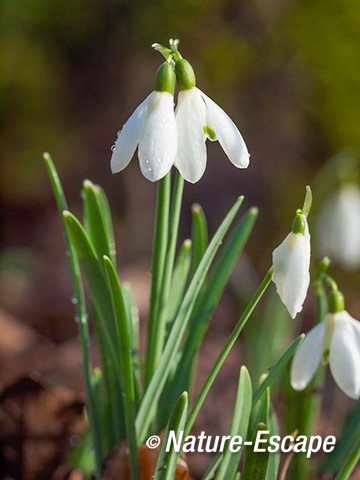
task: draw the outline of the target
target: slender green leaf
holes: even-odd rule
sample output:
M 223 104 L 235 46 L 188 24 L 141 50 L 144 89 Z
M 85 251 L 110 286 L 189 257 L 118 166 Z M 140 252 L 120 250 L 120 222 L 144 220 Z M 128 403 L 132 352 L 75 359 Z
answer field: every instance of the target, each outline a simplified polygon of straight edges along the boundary
M 320 470 L 324 472 L 337 472 L 341 467 L 356 441 L 359 436 L 360 428 L 360 405 L 359 401 L 347 417 L 341 434 L 336 443 L 335 449 L 328 455 L 324 464 Z
M 119 379 L 121 376 L 119 365 L 119 340 L 113 312 L 111 293 L 108 286 L 103 266 L 101 266 L 89 237 L 80 223 L 70 212 L 66 211 L 63 214 L 65 221 L 65 225 L 70 237 L 71 242 L 75 249 L 90 290 L 90 296 L 94 304 L 94 319 L 96 323 L 98 338 L 102 353 L 102 357 L 104 368 L 104 375 L 110 401 L 110 406 L 114 416 L 113 427 L 115 427 L 115 441 L 119 442 L 123 436 L 122 425 L 123 409 L 118 407 L 122 404 L 122 394 Z
M 138 309 L 134 302 L 131 288 L 128 283 L 124 282 L 122 285 L 122 291 L 126 309 L 129 328 L 131 345 L 132 361 L 134 371 L 136 402 L 136 410 L 139 407 L 142 395 L 141 384 L 141 361 L 139 355 L 139 314 Z
M 211 480 L 213 479 L 217 469 L 221 462 L 223 457 L 223 452 L 218 452 L 214 459 L 207 470 L 202 478 L 202 480 Z M 225 449 L 227 444 L 229 441 L 228 439 L 225 444 Z
M 187 337 L 183 348 L 175 383 L 176 387 L 174 393 L 177 397 L 182 390 L 186 390 L 190 391 L 196 363 L 196 353 L 201 344 L 207 329 L 213 312 L 222 294 L 234 267 L 248 239 L 254 225 L 257 215 L 257 209 L 251 208 L 240 218 L 229 236 L 212 269 L 208 279 L 201 292 L 190 321 L 191 325 L 189 329 L 191 333 Z
M 88 234 L 94 247 L 97 256 L 100 260 L 103 255 L 112 256 L 110 241 L 108 235 L 109 232 L 107 222 L 104 217 L 104 213 L 101 208 L 98 197 L 95 185 L 89 180 L 84 180 L 83 185 L 82 194 L 85 214 L 84 221 L 85 227 Z
M 109 246 L 110 257 L 114 265 L 116 265 L 116 250 L 112 219 L 111 212 L 108 200 L 104 191 L 100 185 L 94 185 L 94 189 L 102 216 L 103 219 Z
M 253 405 L 255 405 L 265 391 L 267 387 L 269 387 L 279 373 L 291 358 L 300 344 L 303 340 L 306 335 L 302 334 L 296 338 L 280 358 L 272 368 L 269 373 L 265 380 L 263 381 L 254 394 L 253 401 Z
M 135 414 L 136 410 L 135 405 L 135 396 L 134 375 L 132 362 L 131 339 L 125 304 L 119 280 L 113 264 L 109 257 L 103 256 L 112 299 L 112 305 L 116 322 L 118 338 L 120 339 L 120 366 L 121 372 L 120 381 L 122 387 L 126 434 L 129 449 L 130 465 L 133 480 L 139 480 L 139 474 L 136 433 L 135 428 Z
M 263 423 L 259 423 L 256 427 L 251 438 L 252 444 L 253 445 L 246 448 L 244 463 L 242 474 L 242 480 L 265 480 L 267 473 L 268 464 L 269 458 L 269 453 L 267 450 L 268 443 L 262 443 L 260 448 L 266 450 L 265 452 L 254 452 L 253 448 L 252 448 L 255 444 L 257 438 L 261 431 L 269 431 L 267 425 Z M 261 440 L 265 440 L 269 438 L 269 434 L 261 434 Z
M 236 436 L 240 436 L 244 440 L 246 436 L 249 424 L 251 410 L 252 396 L 252 389 L 250 376 L 245 366 L 242 366 L 240 370 L 240 374 L 237 393 L 229 435 L 232 440 Z M 238 452 L 232 452 L 230 449 L 231 443 L 231 439 L 230 442 L 225 448 L 223 457 L 216 475 L 216 480 L 226 480 L 234 477 L 239 466 L 242 453 L 242 445 Z
M 268 271 L 259 287 L 251 300 L 234 328 L 211 370 L 205 382 L 202 387 L 200 392 L 190 413 L 187 421 L 185 431 L 187 435 L 190 432 L 191 428 L 212 384 L 231 349 L 246 323 L 271 282 L 273 273 L 273 266 Z
M 106 280 L 104 271 L 99 261 L 93 246 L 86 232 L 76 217 L 66 210 L 63 214 L 65 220 L 65 224 L 70 236 L 71 241 L 75 248 L 76 252 L 90 289 L 91 297 L 97 305 L 103 316 L 106 320 L 102 326 L 104 335 L 109 343 L 116 345 L 117 335 L 111 302 L 111 295 Z
M 193 248 L 192 260 L 191 265 L 191 278 L 196 270 L 206 249 L 208 245 L 208 230 L 206 216 L 200 204 L 194 204 L 191 209 L 192 213 L 192 229 L 191 236 Z
M 355 467 L 360 459 L 360 437 L 358 437 L 357 440 L 345 462 L 335 478 L 335 480 L 348 480 Z
M 270 395 L 270 388 L 268 387 L 257 403 L 253 406 L 251 414 L 251 418 L 250 422 L 249 427 L 248 437 L 252 437 L 255 429 L 259 423 L 263 423 L 267 425 L 269 424 Z M 263 374 L 260 378 L 259 385 L 260 386 L 262 382 L 266 379 L 267 375 Z
M 88 320 L 84 292 L 80 272 L 79 264 L 75 250 L 70 240 L 69 234 L 65 226 L 65 222 L 62 215 L 69 256 L 74 292 L 76 315 L 79 320 L 79 325 L 80 341 L 82 353 L 82 360 L 87 402 L 86 401 L 89 418 L 90 428 L 95 452 L 96 476 L 99 480 L 101 476 L 102 456 L 104 449 L 101 438 L 102 438 L 100 426 L 95 404 L 95 395 L 91 380 L 91 363 L 89 353 L 89 339 Z M 61 215 L 68 209 L 67 204 L 63 189 L 56 169 L 51 157 L 48 153 L 44 153 L 43 157 L 45 164 L 52 186 L 58 209 Z
M 155 408 L 167 378 L 171 369 L 172 362 L 176 355 L 188 323 L 193 308 L 212 261 L 220 245 L 222 240 L 228 229 L 241 204 L 242 199 L 239 198 L 224 219 L 211 241 L 193 278 L 182 302 L 175 320 L 164 350 L 157 367 L 152 377 L 144 396 L 137 416 L 136 423 L 138 438 L 140 442 L 144 440 L 150 424 L 153 418 Z
M 186 239 L 183 243 L 180 249 L 174 268 L 169 299 L 168 312 L 168 317 L 171 322 L 174 319 L 181 303 L 183 297 L 187 279 L 189 274 L 191 259 L 191 254 L 192 244 L 190 239 Z
M 156 466 L 154 480 L 174 480 L 178 458 L 181 452 L 176 452 L 174 448 L 174 443 L 172 442 L 170 449 L 166 452 L 166 448 L 170 434 L 175 434 L 176 439 L 183 431 L 186 419 L 188 404 L 188 395 L 185 391 L 180 397 L 173 409 L 165 431 L 158 459 Z
M 280 454 L 276 452 L 269 454 L 269 459 L 266 477 L 266 480 L 276 480 L 278 476 L 279 465 L 280 461 Z M 270 436 L 279 435 L 279 429 L 275 411 L 272 407 L 270 407 L 269 416 L 269 426 Z

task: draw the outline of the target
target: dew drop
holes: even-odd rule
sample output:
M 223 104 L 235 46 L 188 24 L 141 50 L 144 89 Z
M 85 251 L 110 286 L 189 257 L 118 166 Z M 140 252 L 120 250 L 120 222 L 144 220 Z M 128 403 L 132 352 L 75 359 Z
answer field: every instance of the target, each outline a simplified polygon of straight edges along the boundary
M 114 152 L 116 147 L 116 145 L 115 144 L 111 146 L 111 151 Z
M 75 323 L 80 323 L 80 318 L 77 314 L 75 317 Z
M 121 133 L 122 130 L 119 130 L 117 133 L 117 137 L 119 137 Z
M 79 302 L 78 301 L 76 297 L 74 295 L 71 299 L 71 303 L 75 305 Z
M 79 444 L 80 440 L 80 436 L 76 434 L 74 434 L 70 436 L 69 441 L 69 442 L 72 447 L 76 447 Z

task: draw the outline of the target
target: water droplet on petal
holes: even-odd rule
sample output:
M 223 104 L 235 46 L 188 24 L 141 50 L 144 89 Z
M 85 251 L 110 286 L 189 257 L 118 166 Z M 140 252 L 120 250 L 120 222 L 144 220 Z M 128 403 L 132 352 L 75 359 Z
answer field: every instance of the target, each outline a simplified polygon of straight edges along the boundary
M 121 133 L 122 130 L 119 130 L 117 133 L 117 137 L 119 137 Z
M 114 152 L 116 148 L 116 145 L 115 144 L 111 146 L 111 151 Z

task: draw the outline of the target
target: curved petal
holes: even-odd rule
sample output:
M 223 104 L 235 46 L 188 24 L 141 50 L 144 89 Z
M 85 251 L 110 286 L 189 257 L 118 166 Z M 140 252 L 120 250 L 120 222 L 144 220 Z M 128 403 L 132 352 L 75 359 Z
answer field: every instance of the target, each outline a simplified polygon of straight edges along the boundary
M 202 177 L 206 167 L 206 144 L 205 146 L 206 137 L 203 129 L 206 124 L 205 104 L 196 88 L 179 92 L 178 99 L 178 105 L 176 111 L 176 118 L 178 133 L 178 149 L 175 164 L 181 174 L 188 182 L 195 183 Z
M 290 380 L 292 387 L 296 390 L 303 390 L 309 383 L 313 377 L 319 364 L 322 352 L 324 338 L 325 336 L 326 324 L 322 321 L 313 328 L 306 334 L 305 338 L 294 355 L 291 366 L 290 375 Z
M 152 182 L 157 181 L 166 175 L 174 163 L 177 149 L 177 130 L 174 111 L 174 106 L 173 95 L 167 92 L 155 92 L 150 95 L 148 105 L 147 114 L 140 140 L 138 153 L 139 157 L 141 171 L 146 178 Z
M 213 101 L 202 92 L 197 89 L 201 95 L 207 107 L 207 118 L 208 126 L 215 131 L 216 137 L 219 141 L 223 149 L 230 160 L 236 167 L 243 168 L 247 168 L 249 164 L 249 160 L 250 156 L 245 143 L 239 131 L 234 123 L 226 113 Z
M 296 314 L 302 310 L 302 306 L 305 300 L 310 280 L 309 268 L 310 262 L 310 236 L 307 224 L 306 225 L 304 234 L 298 233 L 290 233 L 280 245 L 273 252 L 273 265 L 274 269 L 273 280 L 275 282 L 277 291 L 281 299 L 287 308 L 292 318 L 295 318 Z
M 128 165 L 134 154 L 140 139 L 141 134 L 146 116 L 148 102 L 151 95 L 151 93 L 136 109 L 124 125 L 117 138 L 111 159 L 111 167 L 112 173 L 117 173 L 124 169 Z
M 358 399 L 360 396 L 360 333 L 350 320 L 342 315 L 336 314 L 335 327 L 330 347 L 330 354 L 329 359 L 330 369 L 336 383 L 351 399 Z M 347 312 L 340 312 L 342 314 Z

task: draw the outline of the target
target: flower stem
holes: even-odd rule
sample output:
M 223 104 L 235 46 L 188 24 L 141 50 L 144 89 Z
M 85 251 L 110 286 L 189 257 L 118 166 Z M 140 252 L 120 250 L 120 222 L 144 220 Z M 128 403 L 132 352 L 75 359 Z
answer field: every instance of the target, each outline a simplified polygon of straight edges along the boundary
M 166 259 L 164 267 L 159 307 L 156 323 L 156 335 L 154 339 L 154 346 L 153 350 L 154 354 L 153 359 L 155 369 L 156 368 L 163 349 L 166 330 L 166 325 L 168 309 L 168 303 L 171 285 L 177 242 L 180 216 L 184 185 L 184 180 L 180 173 L 176 171 L 176 177 L 175 181 L 171 207 L 170 218 L 169 236 L 168 238 Z
M 184 437 L 189 434 L 194 422 L 212 384 L 235 342 L 251 315 L 253 311 L 271 282 L 273 273 L 273 266 L 268 271 L 259 287 L 251 300 L 248 304 L 229 337 L 225 345 L 220 353 L 205 382 L 201 390 L 189 415 L 184 431 Z
M 171 171 L 166 176 L 159 181 L 158 186 L 158 195 L 155 234 L 153 252 L 152 277 L 152 281 L 150 305 L 148 324 L 147 349 L 145 367 L 145 382 L 147 386 L 155 368 L 155 355 L 157 332 L 157 320 L 160 304 L 160 299 L 168 241 L 169 217 L 170 201 L 171 179 Z

